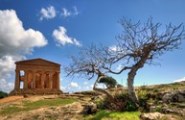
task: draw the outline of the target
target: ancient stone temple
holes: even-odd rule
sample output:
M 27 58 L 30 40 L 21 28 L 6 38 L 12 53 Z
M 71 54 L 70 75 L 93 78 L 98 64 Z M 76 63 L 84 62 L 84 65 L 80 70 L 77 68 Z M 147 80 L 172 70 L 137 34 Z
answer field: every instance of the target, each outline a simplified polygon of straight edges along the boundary
M 15 85 L 14 90 L 9 94 L 58 94 L 62 93 L 60 90 L 60 64 L 55 63 L 50 61 L 39 58 L 38 59 L 34 59 L 21 61 L 16 62 L 15 79 Z

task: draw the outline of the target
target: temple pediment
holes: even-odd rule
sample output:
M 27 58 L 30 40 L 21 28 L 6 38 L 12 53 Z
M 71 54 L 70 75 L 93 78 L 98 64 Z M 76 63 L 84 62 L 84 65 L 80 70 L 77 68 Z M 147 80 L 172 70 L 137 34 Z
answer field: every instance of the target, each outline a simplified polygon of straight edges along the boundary
M 35 65 L 33 66 L 37 65 L 48 66 L 60 66 L 60 64 L 49 61 L 44 59 L 38 58 L 37 59 L 25 60 L 16 62 L 16 65 L 20 65 L 18 64 L 25 65 Z

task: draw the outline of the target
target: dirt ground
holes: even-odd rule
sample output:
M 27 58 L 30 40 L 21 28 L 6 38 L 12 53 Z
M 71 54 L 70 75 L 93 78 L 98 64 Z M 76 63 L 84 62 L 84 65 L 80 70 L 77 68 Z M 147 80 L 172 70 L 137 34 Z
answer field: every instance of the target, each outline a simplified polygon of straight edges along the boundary
M 80 114 L 83 110 L 83 107 L 84 101 L 82 102 L 76 101 L 78 102 L 74 102 L 74 103 L 62 106 L 57 106 L 43 107 L 41 108 L 28 111 L 19 112 L 15 114 L 8 115 L 6 116 L 0 115 L 0 120 L 79 120 L 83 118 L 83 116 L 84 115 Z M 22 101 L 26 100 L 33 101 L 37 101 L 43 99 L 52 99 L 61 96 L 51 95 L 47 95 L 45 96 L 30 96 L 26 98 L 25 98 L 22 96 L 12 96 L 2 99 L 0 99 L 0 109 L 3 107 L 15 104 L 17 104 L 21 105 Z
M 23 96 L 11 96 L 1 99 L 0 100 L 0 104 L 13 102 L 23 99 Z

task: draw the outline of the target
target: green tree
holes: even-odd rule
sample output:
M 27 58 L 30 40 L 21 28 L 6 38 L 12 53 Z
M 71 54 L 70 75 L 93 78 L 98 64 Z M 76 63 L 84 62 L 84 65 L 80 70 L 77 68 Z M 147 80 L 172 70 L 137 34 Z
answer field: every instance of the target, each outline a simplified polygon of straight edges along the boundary
M 101 83 L 105 84 L 108 89 L 111 88 L 115 88 L 117 86 L 117 82 L 114 78 L 110 77 L 105 77 L 101 79 L 100 78 L 99 83 Z
M 6 92 L 0 91 L 0 99 L 8 96 L 8 94 Z

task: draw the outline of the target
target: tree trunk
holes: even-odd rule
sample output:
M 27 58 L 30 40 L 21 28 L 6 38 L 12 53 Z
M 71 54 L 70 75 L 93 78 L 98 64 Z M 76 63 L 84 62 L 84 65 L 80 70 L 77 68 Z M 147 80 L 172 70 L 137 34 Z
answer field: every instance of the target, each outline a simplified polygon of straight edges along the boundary
M 134 85 L 134 80 L 136 73 L 136 69 L 132 69 L 128 74 L 127 85 L 128 83 L 128 93 L 129 97 L 133 102 L 138 103 L 138 98 L 135 92 Z
M 148 58 L 150 52 L 146 52 L 145 56 L 142 57 L 140 61 L 139 61 L 133 66 L 131 70 L 128 74 L 127 82 L 128 86 L 128 93 L 131 100 L 137 104 L 138 104 L 139 100 L 138 102 L 138 98 L 135 92 L 134 85 L 134 79 L 138 70 L 143 67 L 145 63 Z
M 98 88 L 96 88 L 97 84 L 101 78 L 102 80 L 102 78 L 107 76 L 102 75 L 98 75 L 98 78 L 97 78 L 93 87 L 93 91 L 94 90 L 98 92 L 100 92 L 107 95 L 107 97 L 110 97 L 108 98 L 113 99 L 113 97 L 108 91 Z

